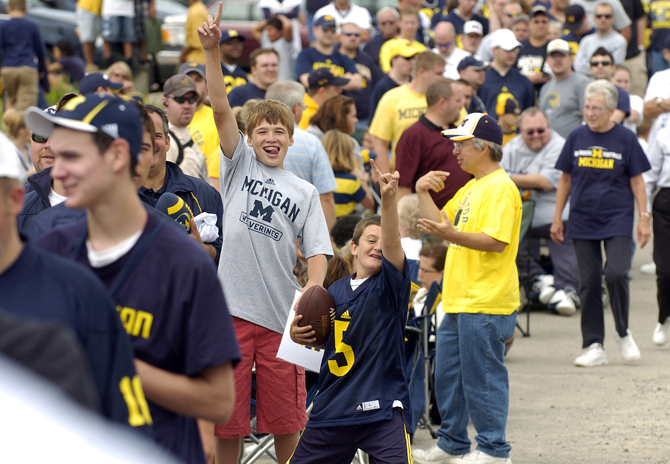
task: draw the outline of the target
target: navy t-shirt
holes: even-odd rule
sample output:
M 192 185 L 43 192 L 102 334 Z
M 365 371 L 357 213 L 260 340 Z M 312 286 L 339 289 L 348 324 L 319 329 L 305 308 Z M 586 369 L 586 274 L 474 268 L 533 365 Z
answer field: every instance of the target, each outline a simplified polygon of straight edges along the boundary
M 37 319 L 61 323 L 73 329 L 89 360 L 104 416 L 121 424 L 129 425 L 129 410 L 120 386 L 124 382 L 130 383 L 136 375 L 133 351 L 108 291 L 90 271 L 68 260 L 36 248 L 27 243 L 16 261 L 0 275 L 0 291 L 2 308 L 13 315 L 27 319 Z M 150 434 L 150 426 L 136 421 L 135 425 Z
M 235 88 L 228 94 L 229 103 L 231 107 L 242 106 L 250 99 L 264 99 L 266 91 L 259 88 L 253 83 L 250 82 L 246 84 Z
M 299 77 L 304 74 L 320 68 L 328 68 L 336 77 L 340 77 L 347 73 L 358 73 L 354 61 L 348 57 L 336 51 L 329 55 L 321 54 L 316 48 L 310 47 L 301 51 L 295 60 L 296 74 Z
M 237 65 L 232 73 L 222 62 L 221 66 L 224 77 L 224 81 L 226 86 L 226 90 L 228 94 L 235 88 L 244 85 L 248 83 L 248 74 L 240 67 Z
M 509 94 L 513 95 L 519 104 L 521 111 L 530 107 L 535 106 L 535 88 L 531 82 L 524 76 L 520 72 L 517 67 L 512 67 L 504 77 L 498 73 L 493 67 L 489 67 L 485 72 L 485 85 L 479 89 L 478 94 L 485 105 L 488 115 L 496 115 L 496 109 L 499 99 L 507 99 Z
M 382 256 L 382 270 L 369 278 L 354 291 L 350 283 L 352 276 L 341 279 L 328 288 L 335 301 L 336 317 L 324 353 L 319 376 L 319 392 L 315 398 L 310 418 L 306 426 L 314 428 L 356 425 L 391 419 L 393 415 L 393 404 L 395 400 L 402 401 L 406 423 L 410 416 L 409 398 L 405 368 L 406 364 L 404 347 L 405 331 L 411 282 L 408 264 L 405 260 L 404 276 Z
M 373 117 L 369 112 L 370 99 L 375 86 L 384 76 L 383 74 L 371 56 L 364 52 L 359 51 L 354 60 L 355 65 L 357 72 L 363 77 L 363 85 L 361 89 L 354 91 L 345 92 L 345 94 L 354 100 L 357 112 L 357 118 L 361 121 L 367 121 Z
M 64 71 L 69 77 L 71 83 L 79 82 L 84 76 L 85 72 L 86 62 L 81 58 L 77 56 L 64 56 L 59 62 L 62 66 Z
M 464 25 L 467 20 L 464 19 L 453 10 L 447 14 L 445 8 L 441 12 L 434 15 L 431 20 L 431 28 L 435 28 L 436 24 L 442 21 L 448 21 L 453 24 L 457 35 L 463 34 Z M 482 16 L 474 13 L 471 20 L 479 22 L 483 28 L 484 36 L 488 34 L 489 24 L 488 20 Z
M 617 109 L 623 111 L 627 118 L 630 114 L 630 98 L 629 93 L 620 87 L 616 86 L 618 92 Z
M 206 369 L 229 362 L 235 363 L 241 358 L 231 320 L 213 262 L 207 253 L 168 217 L 147 206 L 148 219 L 139 241 L 127 254 L 110 264 L 93 270 L 109 289 L 113 286 L 120 271 L 146 237 L 152 234 L 163 224 L 139 262 L 113 296 L 123 325 L 128 333 L 137 358 L 161 369 L 181 375 L 194 376 Z M 155 441 L 189 463 L 205 463 L 196 419 L 176 414 L 149 401 L 149 406 L 153 419 Z M 68 256 L 90 268 L 85 244 L 81 246 L 81 239 L 87 232 L 87 223 L 83 221 L 57 230 L 39 240 L 44 247 Z
M 586 125 L 576 128 L 569 134 L 555 167 L 571 176 L 569 225 L 565 235 L 573 239 L 600 240 L 617 236 L 632 236 L 634 215 L 634 198 L 629 179 L 650 169 L 651 167 L 634 133 L 618 124 L 605 133 L 595 133 Z
M 370 122 L 373 118 L 380 100 L 384 94 L 390 90 L 399 86 L 400 85 L 386 74 L 375 86 L 371 95 L 369 104 L 368 113 Z

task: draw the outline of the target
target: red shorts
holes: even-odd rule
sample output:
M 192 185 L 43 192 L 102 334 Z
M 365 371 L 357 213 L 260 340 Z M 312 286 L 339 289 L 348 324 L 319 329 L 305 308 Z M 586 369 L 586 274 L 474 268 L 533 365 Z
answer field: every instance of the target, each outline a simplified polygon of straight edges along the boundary
M 307 422 L 306 403 L 305 376 L 303 368 L 280 359 L 276 357 L 282 336 L 278 333 L 233 316 L 234 326 L 242 358 L 234 369 L 236 401 L 232 419 L 225 425 L 216 424 L 214 436 L 224 439 L 240 438 L 251 434 L 250 415 L 252 368 L 255 361 L 256 373 L 256 401 L 257 423 L 256 428 L 258 432 L 279 435 L 289 434 L 301 431 Z

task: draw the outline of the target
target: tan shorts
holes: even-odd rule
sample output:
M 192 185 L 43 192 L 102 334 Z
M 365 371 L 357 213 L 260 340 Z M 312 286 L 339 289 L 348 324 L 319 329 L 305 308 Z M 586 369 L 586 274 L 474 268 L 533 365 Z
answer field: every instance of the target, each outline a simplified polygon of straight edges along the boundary
M 37 69 L 27 66 L 19 67 L 4 67 L 0 70 L 0 74 L 3 80 L 5 94 L 8 106 L 14 108 L 18 111 L 22 111 L 26 109 L 30 106 L 36 106 L 38 99 L 38 73 Z

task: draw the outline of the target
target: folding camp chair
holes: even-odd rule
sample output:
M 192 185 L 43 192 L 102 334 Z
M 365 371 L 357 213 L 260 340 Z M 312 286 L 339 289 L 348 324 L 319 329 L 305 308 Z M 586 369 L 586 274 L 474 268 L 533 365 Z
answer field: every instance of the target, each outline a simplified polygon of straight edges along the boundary
M 534 258 L 532 253 L 531 240 L 529 239 L 524 250 L 519 248 L 517 256 L 517 263 L 522 262 L 518 269 L 519 275 L 519 287 L 521 304 L 519 310 L 519 314 L 525 310 L 526 312 L 526 329 L 524 330 L 519 323 L 518 318 L 516 325 L 525 338 L 530 336 L 529 325 L 530 327 L 530 316 L 531 302 L 528 296 L 529 290 L 531 287 L 533 279 L 531 272 L 531 263 Z M 526 235 L 530 236 L 531 225 L 533 220 L 535 203 L 533 200 L 526 200 L 522 202 L 522 216 L 519 237 L 520 245 Z

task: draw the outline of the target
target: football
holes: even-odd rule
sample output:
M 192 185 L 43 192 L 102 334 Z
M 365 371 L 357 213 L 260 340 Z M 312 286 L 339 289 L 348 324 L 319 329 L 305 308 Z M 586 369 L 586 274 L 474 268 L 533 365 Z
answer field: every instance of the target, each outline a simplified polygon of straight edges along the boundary
M 296 310 L 296 315 L 302 315 L 303 317 L 298 323 L 299 328 L 311 325 L 314 331 L 316 340 L 308 346 L 321 349 L 325 348 L 331 328 L 335 314 L 335 304 L 333 299 L 328 290 L 321 286 L 314 286 L 307 289 L 301 297 Z

